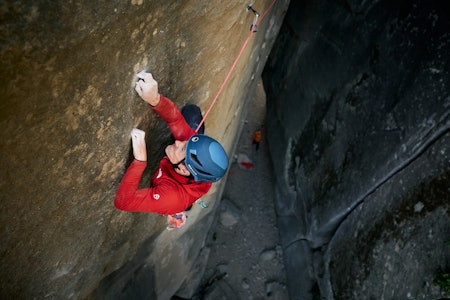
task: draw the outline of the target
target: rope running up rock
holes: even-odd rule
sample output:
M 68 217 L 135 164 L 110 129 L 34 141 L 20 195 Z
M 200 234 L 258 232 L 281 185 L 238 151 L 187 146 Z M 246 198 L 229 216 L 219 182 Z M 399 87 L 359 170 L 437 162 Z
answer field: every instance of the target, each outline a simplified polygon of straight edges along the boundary
M 250 28 L 250 31 L 248 35 L 232 65 L 228 73 L 219 89 L 210 106 L 195 131 L 198 132 L 198 131 L 204 122 L 206 118 L 218 99 L 231 75 L 231 74 L 236 66 L 246 47 L 251 37 L 256 31 L 257 26 L 259 25 L 266 15 L 271 9 L 276 1 L 277 0 L 273 0 L 272 2 L 264 12 L 261 17 L 257 19 L 257 21 L 252 24 Z M 248 9 L 251 9 L 256 15 L 256 13 L 251 7 L 249 4 Z

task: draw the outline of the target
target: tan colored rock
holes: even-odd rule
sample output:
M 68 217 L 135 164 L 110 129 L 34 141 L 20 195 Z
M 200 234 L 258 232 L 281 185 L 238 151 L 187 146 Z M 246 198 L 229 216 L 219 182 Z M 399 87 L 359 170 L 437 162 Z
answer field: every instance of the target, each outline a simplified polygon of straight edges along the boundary
M 91 295 L 100 295 L 104 298 L 113 295 L 131 295 L 144 284 L 159 299 L 168 299 L 178 289 L 197 256 L 214 211 L 214 205 L 207 210 L 195 208 L 189 213 L 189 227 L 181 232 L 165 232 L 165 217 L 152 214 L 137 214 L 120 212 L 113 207 L 114 196 L 130 155 L 130 131 L 135 125 L 147 132 L 149 166 L 142 182 L 146 182 L 162 156 L 162 149 L 169 141 L 170 132 L 161 120 L 134 94 L 133 87 L 138 72 L 144 69 L 152 72 L 159 83 L 160 91 L 181 106 L 188 102 L 196 103 L 206 112 L 247 35 L 253 15 L 245 10 L 246 3 L 209 1 L 125 1 L 105 2 L 79 1 L 51 2 L 38 0 L 3 3 L 0 12 L 2 40 L 0 47 L 1 62 L 0 75 L 1 115 L 0 119 L 1 171 L 0 191 L 1 209 L 1 266 L 2 295 L 11 298 L 85 298 Z M 208 134 L 222 142 L 227 151 L 231 154 L 247 102 L 254 88 L 270 49 L 262 44 L 272 45 L 289 1 L 279 1 L 248 45 L 230 80 L 206 121 Z M 204 200 L 219 199 L 224 180 L 214 186 Z M 267 8 L 269 0 L 257 4 Z

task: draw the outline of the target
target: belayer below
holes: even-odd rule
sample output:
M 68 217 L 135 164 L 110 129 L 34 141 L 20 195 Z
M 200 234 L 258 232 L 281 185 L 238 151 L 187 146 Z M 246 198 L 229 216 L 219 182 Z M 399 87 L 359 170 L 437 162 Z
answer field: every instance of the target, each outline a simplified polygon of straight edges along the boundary
M 136 128 L 131 131 L 132 144 L 134 159 L 123 176 L 114 203 L 117 209 L 133 212 L 152 212 L 165 215 L 176 215 L 183 212 L 197 200 L 209 191 L 213 182 L 217 181 L 225 175 L 229 162 L 227 154 L 219 142 L 205 134 L 198 134 L 194 130 L 201 120 L 201 111 L 194 105 L 187 106 L 183 110 L 184 116 L 173 102 L 158 92 L 158 85 L 151 73 L 140 72 L 134 89 L 138 94 L 168 125 L 175 139 L 174 143 L 165 147 L 165 155 L 160 162 L 159 168 L 151 178 L 150 187 L 141 189 L 138 188 L 143 172 L 147 164 L 147 155 L 145 139 L 145 132 Z M 197 109 L 199 117 L 194 114 Z M 204 131 L 201 127 L 199 132 Z

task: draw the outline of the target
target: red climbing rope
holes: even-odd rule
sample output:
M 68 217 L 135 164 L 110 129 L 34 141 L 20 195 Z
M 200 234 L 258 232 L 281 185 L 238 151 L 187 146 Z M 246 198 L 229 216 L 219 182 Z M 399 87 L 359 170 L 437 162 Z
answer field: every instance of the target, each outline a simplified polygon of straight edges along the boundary
M 204 122 L 206 118 L 218 99 L 223 90 L 224 87 L 228 81 L 232 73 L 244 51 L 251 37 L 256 31 L 257 26 L 259 25 L 266 15 L 271 9 L 276 1 L 277 0 L 273 0 L 272 2 L 264 12 L 261 17 L 257 19 L 257 21 L 252 24 L 250 28 L 250 31 L 248 35 L 232 65 L 228 73 L 209 107 L 200 123 L 195 131 L 198 132 L 198 131 Z M 251 9 L 251 5 L 249 5 L 248 9 Z M 251 10 L 255 13 L 253 9 Z

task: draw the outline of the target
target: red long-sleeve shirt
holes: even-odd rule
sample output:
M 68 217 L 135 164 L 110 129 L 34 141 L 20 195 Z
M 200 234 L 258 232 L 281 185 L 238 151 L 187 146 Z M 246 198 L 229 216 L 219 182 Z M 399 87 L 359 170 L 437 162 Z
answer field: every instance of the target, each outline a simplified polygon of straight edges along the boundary
M 212 185 L 211 183 L 199 183 L 190 178 L 177 174 L 167 156 L 165 156 L 160 162 L 159 168 L 152 177 L 149 188 L 137 189 L 147 162 L 134 160 L 128 168 L 124 175 L 118 190 L 114 203 L 115 207 L 121 210 L 136 212 L 153 212 L 161 214 L 175 214 L 183 211 L 198 199 L 209 191 Z M 172 133 L 176 140 L 185 141 L 195 134 L 195 131 L 189 127 L 181 113 L 174 103 L 167 98 L 161 95 L 161 99 L 159 104 L 154 109 L 158 115 L 166 121 Z

